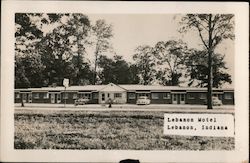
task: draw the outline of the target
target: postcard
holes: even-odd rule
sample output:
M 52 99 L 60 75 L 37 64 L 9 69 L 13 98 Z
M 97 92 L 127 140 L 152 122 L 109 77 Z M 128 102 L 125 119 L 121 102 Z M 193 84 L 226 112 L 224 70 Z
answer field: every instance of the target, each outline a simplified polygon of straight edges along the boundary
M 34 162 L 137 162 L 145 163 L 156 162 L 248 162 L 249 93 L 248 60 L 249 12 L 247 3 L 197 2 L 132 2 L 98 1 L 3 1 L 2 6 L 1 97 L 1 161 Z

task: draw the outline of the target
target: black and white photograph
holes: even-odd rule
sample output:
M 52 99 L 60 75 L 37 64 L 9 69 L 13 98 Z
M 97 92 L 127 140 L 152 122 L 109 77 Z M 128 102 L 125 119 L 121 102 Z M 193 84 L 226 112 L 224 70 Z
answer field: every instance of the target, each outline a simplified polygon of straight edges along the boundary
M 247 110 L 239 107 L 239 99 L 236 95 L 240 89 L 237 85 L 239 80 L 237 73 L 236 60 L 238 53 L 236 45 L 240 44 L 237 35 L 237 13 L 225 11 L 217 12 L 185 12 L 176 10 L 176 12 L 159 12 L 153 7 L 153 12 L 107 12 L 108 8 L 88 10 L 84 13 L 84 5 L 82 5 L 83 10 L 54 10 L 43 11 L 34 9 L 25 11 L 13 11 L 13 28 L 11 34 L 13 38 L 12 61 L 12 90 L 4 95 L 12 96 L 13 138 L 9 144 L 16 152 L 37 151 L 83 151 L 91 152 L 98 151 L 165 152 L 233 152 L 237 150 L 238 120 L 238 109 Z M 95 2 L 84 2 L 91 5 L 98 6 Z M 130 159 L 137 159 L 143 161 L 139 156 Z M 122 159 L 128 159 L 124 154 Z

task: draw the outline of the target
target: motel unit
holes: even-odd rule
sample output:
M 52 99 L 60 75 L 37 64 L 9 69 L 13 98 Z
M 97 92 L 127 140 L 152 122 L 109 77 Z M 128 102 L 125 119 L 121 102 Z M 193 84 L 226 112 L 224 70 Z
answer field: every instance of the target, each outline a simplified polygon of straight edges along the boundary
M 25 103 L 62 103 L 73 104 L 76 99 L 81 98 L 88 98 L 90 104 L 98 104 L 107 103 L 108 99 L 112 98 L 113 103 L 124 104 L 135 104 L 137 100 L 140 96 L 147 96 L 151 100 L 151 104 L 205 104 L 207 97 L 207 88 L 182 87 L 176 86 L 149 85 L 118 85 L 112 83 L 105 85 L 95 85 L 75 86 L 71 86 L 65 89 L 65 87 L 49 87 L 35 88 L 15 89 L 15 103 L 21 103 L 21 99 Z M 234 90 L 227 88 L 225 89 L 213 88 L 213 96 L 217 96 L 221 100 L 223 105 L 234 105 Z

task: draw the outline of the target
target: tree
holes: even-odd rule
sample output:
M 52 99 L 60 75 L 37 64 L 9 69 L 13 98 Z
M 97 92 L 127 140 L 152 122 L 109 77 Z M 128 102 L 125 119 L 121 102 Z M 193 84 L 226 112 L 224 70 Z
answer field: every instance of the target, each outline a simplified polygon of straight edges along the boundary
M 94 73 L 91 68 L 89 63 L 84 61 L 82 56 L 80 59 L 78 55 L 74 55 L 71 61 L 72 63 L 70 64 L 74 67 L 71 68 L 75 71 L 72 73 L 77 72 L 75 76 L 73 76 L 71 80 L 72 80 L 72 84 L 77 85 L 85 85 L 92 84 L 92 78 Z
M 70 62 L 73 56 L 73 52 L 70 45 L 70 41 L 69 36 L 71 36 L 71 34 L 63 27 L 65 26 L 60 26 L 56 28 L 52 31 L 53 32 L 47 34 L 42 40 L 40 45 L 42 45 L 37 49 L 40 49 L 40 53 L 42 58 L 42 62 L 43 62 L 46 68 L 45 68 L 44 72 L 46 83 L 47 85 L 51 85 L 55 83 L 58 85 L 62 85 L 62 81 L 65 77 L 70 78 L 69 74 L 70 75 L 75 75 L 74 71 L 71 68 L 71 71 L 69 70 Z
M 35 23 L 32 19 L 34 17 L 41 17 L 41 14 L 16 13 L 15 16 L 15 88 L 25 88 L 33 86 L 35 87 L 43 84 L 42 79 L 42 71 L 44 67 L 43 66 L 41 62 L 41 59 L 36 48 L 36 44 L 40 41 L 43 35 L 43 32 L 37 27 Z
M 49 80 L 45 78 L 44 72 L 46 68 L 43 61 L 43 53 L 41 53 L 41 49 L 45 48 L 40 44 L 44 41 L 43 37 L 47 34 L 43 30 L 44 27 L 52 26 L 56 26 L 56 24 L 61 23 L 61 18 L 68 14 L 52 14 L 30 13 L 15 13 L 15 39 L 16 37 L 15 46 L 15 84 L 16 88 L 32 87 L 36 87 L 47 86 L 47 80 Z
M 225 39 L 233 39 L 234 37 L 234 15 L 230 14 L 187 14 L 186 16 L 182 17 L 181 21 L 183 26 L 181 30 L 182 31 L 186 31 L 190 29 L 195 29 L 198 33 L 202 43 L 204 47 L 208 54 L 208 81 L 207 79 L 208 85 L 207 84 L 208 91 L 208 98 L 207 109 L 212 109 L 212 89 L 213 83 L 212 78 L 213 80 L 212 74 L 213 76 L 212 63 L 212 57 L 217 46 Z
M 66 28 L 71 34 L 70 39 L 73 40 L 71 46 L 73 46 L 77 49 L 76 52 L 78 54 L 74 58 L 76 62 L 72 62 L 75 64 L 74 69 L 76 76 L 73 81 L 75 82 L 73 83 L 79 85 L 83 79 L 81 79 L 81 75 L 85 75 L 81 72 L 85 71 L 86 73 L 85 67 L 86 69 L 87 63 L 84 63 L 84 54 L 86 53 L 85 48 L 90 44 L 88 40 L 89 34 L 90 36 L 90 31 L 91 27 L 90 26 L 90 22 L 87 16 L 82 14 L 72 14 L 68 21 Z
M 208 56 L 206 51 L 204 51 L 192 50 L 192 52 L 187 58 L 185 63 L 187 68 L 187 72 L 186 77 L 190 77 L 190 81 L 188 85 L 194 85 L 200 87 L 207 87 L 207 83 L 208 83 L 207 79 L 208 69 L 207 60 Z M 220 54 L 215 53 L 212 57 L 212 61 L 213 63 L 212 67 L 213 73 L 213 87 L 217 88 L 222 86 L 222 84 L 227 83 L 232 83 L 231 76 L 227 73 L 224 71 L 228 69 L 224 60 L 224 56 Z
M 138 73 L 139 75 L 139 70 L 136 64 L 130 64 L 129 69 L 128 78 L 128 82 L 125 84 L 138 84 L 140 83 L 140 79 Z
M 115 55 L 114 58 L 114 59 L 109 58 L 103 55 L 101 55 L 99 59 L 98 66 L 102 69 L 100 73 L 99 71 L 99 76 L 102 84 L 114 83 L 115 84 L 129 84 L 134 81 L 133 77 L 130 75 L 134 75 L 135 74 L 130 74 L 130 70 L 131 70 L 128 63 L 122 58 L 122 56 Z M 130 79 L 133 79 L 131 82 Z
M 136 48 L 136 52 L 133 56 L 133 58 L 138 69 L 140 79 L 140 83 L 144 85 L 147 85 L 152 83 L 155 78 L 156 71 L 155 68 L 155 58 L 153 55 L 153 48 L 149 46 L 145 45 L 144 46 L 140 46 Z
M 78 85 L 91 82 L 90 74 L 94 75 L 90 69 L 89 61 L 85 58 L 85 49 L 89 44 L 90 28 L 91 30 L 90 22 L 87 16 L 83 14 L 69 14 L 65 13 L 53 14 L 28 14 L 18 13 L 15 15 L 16 39 L 15 45 L 16 73 L 16 86 L 28 87 L 33 86 L 45 86 L 53 84 L 62 85 L 63 78 L 71 78 L 71 84 Z M 39 79 L 39 82 L 38 82 L 33 79 Z M 38 78 L 38 73 L 41 76 Z
M 113 35 L 112 30 L 112 25 L 107 24 L 105 21 L 106 20 L 97 20 L 95 25 L 92 28 L 93 33 L 95 38 L 94 37 L 95 53 L 94 70 L 93 80 L 93 84 L 96 84 L 96 81 L 97 69 L 99 57 L 102 53 L 107 51 L 107 50 L 111 48 L 110 39 Z
M 157 59 L 157 62 L 161 67 L 157 74 L 157 78 L 161 81 L 161 84 L 174 86 L 179 85 L 180 81 L 179 79 L 182 75 L 182 73 L 185 67 L 184 63 L 185 59 L 185 55 L 187 52 L 187 45 L 181 41 L 170 40 L 165 42 L 161 41 L 157 43 L 156 44 L 154 48 L 154 54 Z
M 22 58 L 18 58 L 16 59 L 15 70 L 15 87 L 18 88 L 37 87 L 41 87 L 43 84 L 43 76 L 42 72 L 44 68 L 44 65 L 42 64 L 40 56 L 37 54 L 32 54 L 34 55 L 29 55 Z
M 129 72 L 129 64 L 121 57 L 123 56 L 115 55 L 114 57 L 113 68 L 114 68 L 113 72 L 115 75 L 115 83 L 120 84 L 126 84 L 130 82 L 129 79 L 130 75 Z
M 63 14 L 65 15 L 53 16 L 53 20 L 59 17 L 65 19 L 63 24 L 58 18 L 59 25 L 50 32 L 45 35 L 41 41 L 38 48 L 42 57 L 42 60 L 46 67 L 44 71 L 45 79 L 47 84 L 50 85 L 54 83 L 58 85 L 62 85 L 63 78 L 69 78 L 72 84 L 78 85 L 86 83 L 90 83 L 85 79 L 89 79 L 90 67 L 85 58 L 85 48 L 88 44 L 86 41 L 89 35 L 90 25 L 88 18 L 82 14 Z
M 112 66 L 113 60 L 104 55 L 100 55 L 99 58 L 98 63 L 97 63 L 101 69 L 99 73 L 98 71 L 98 76 L 101 84 L 107 84 L 111 82 L 115 82 L 113 80 L 113 74 L 112 70 L 113 70 Z M 94 73 L 96 73 L 95 71 Z

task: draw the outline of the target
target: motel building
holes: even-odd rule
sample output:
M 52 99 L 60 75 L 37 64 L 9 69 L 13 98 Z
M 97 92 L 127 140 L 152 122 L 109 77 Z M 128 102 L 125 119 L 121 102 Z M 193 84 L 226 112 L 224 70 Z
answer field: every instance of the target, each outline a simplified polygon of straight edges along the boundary
M 141 96 L 147 96 L 151 100 L 151 104 L 191 104 L 204 105 L 206 101 L 207 97 L 207 88 L 200 88 L 186 87 L 172 86 L 150 85 L 118 85 L 112 83 L 105 85 L 95 85 L 75 86 L 71 86 L 67 88 L 61 86 L 59 87 L 47 87 L 35 88 L 15 89 L 15 103 L 21 103 L 21 99 L 25 103 L 49 103 L 53 104 L 58 103 L 63 103 L 66 101 L 67 104 L 74 104 L 75 99 L 84 98 L 89 98 L 89 104 L 100 104 L 107 103 L 108 99 L 112 99 L 113 103 L 120 104 L 136 104 L 137 99 Z M 234 90 L 229 88 L 225 89 L 213 88 L 213 96 L 217 96 L 221 101 L 223 105 L 234 105 Z

